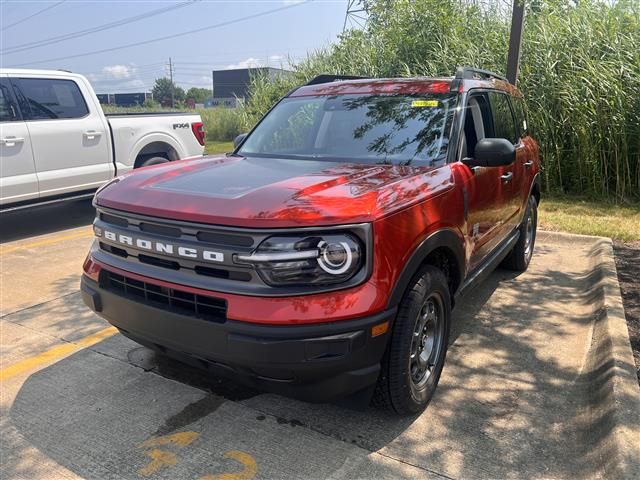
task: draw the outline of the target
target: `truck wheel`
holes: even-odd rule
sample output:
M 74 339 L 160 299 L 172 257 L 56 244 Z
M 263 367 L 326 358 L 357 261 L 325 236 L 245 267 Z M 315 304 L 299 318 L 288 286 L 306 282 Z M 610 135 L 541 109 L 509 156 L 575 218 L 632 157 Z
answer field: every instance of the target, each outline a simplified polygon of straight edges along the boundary
M 139 167 L 144 167 L 148 166 L 161 164 L 169 162 L 170 161 L 166 158 L 162 157 L 153 157 L 147 160 L 146 160 L 139 165 Z
M 451 303 L 450 294 L 446 278 L 440 270 L 432 266 L 425 266 L 415 278 L 415 282 L 409 288 L 401 301 L 389 345 L 383 361 L 381 374 L 373 398 L 374 405 L 393 411 L 400 415 L 410 415 L 422 411 L 429 403 L 434 393 L 444 364 L 448 343 L 451 312 Z
M 537 202 L 534 196 L 530 196 L 524 218 L 519 228 L 520 232 L 519 238 L 512 250 L 503 261 L 502 266 L 508 269 L 520 272 L 526 271 L 531 260 L 533 253 L 535 243 L 537 226 Z

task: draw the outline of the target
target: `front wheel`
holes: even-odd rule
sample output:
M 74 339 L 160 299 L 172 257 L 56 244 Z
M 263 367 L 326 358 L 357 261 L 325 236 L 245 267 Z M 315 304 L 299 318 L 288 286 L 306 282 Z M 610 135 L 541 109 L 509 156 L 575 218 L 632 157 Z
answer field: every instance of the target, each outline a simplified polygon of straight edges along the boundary
M 512 250 L 504 260 L 502 264 L 503 267 L 519 272 L 526 271 L 531 260 L 533 254 L 535 243 L 537 227 L 537 201 L 533 195 L 529 197 L 526 211 L 522 222 L 519 228 L 520 235 Z
M 374 397 L 374 404 L 393 411 L 400 415 L 410 415 L 422 411 L 429 403 L 434 393 L 443 368 L 448 344 L 451 312 L 451 303 L 450 294 L 446 278 L 440 270 L 432 266 L 426 266 L 415 278 L 413 285 L 409 287 L 400 305 L 388 348 L 383 361 L 382 369 Z

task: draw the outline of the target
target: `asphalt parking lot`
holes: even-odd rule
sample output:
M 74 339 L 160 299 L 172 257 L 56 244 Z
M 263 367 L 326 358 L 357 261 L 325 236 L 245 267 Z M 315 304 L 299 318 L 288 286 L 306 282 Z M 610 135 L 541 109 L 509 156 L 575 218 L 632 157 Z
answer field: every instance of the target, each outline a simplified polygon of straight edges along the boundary
M 0 479 L 100 478 L 235 479 L 264 478 L 594 478 L 609 476 L 603 456 L 609 453 L 598 432 L 608 429 L 607 419 L 598 417 L 592 403 L 608 373 L 590 362 L 599 309 L 593 275 L 595 243 L 541 234 L 529 272 L 519 276 L 499 269 L 456 308 L 450 350 L 437 393 L 429 408 L 419 417 L 399 419 L 375 409 L 356 411 L 337 405 L 315 405 L 259 393 L 160 357 L 118 334 L 83 305 L 78 289 L 81 265 L 91 241 L 92 208 L 87 202 L 3 217 L 2 221 L 0 325 L 1 330 Z

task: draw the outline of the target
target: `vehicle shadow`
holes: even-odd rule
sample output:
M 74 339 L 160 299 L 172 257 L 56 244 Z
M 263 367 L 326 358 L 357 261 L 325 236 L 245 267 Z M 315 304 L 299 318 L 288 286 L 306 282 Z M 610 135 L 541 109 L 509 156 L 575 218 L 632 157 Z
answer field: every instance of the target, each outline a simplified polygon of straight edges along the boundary
M 219 421 L 218 401 L 193 416 L 193 390 L 184 391 L 186 385 L 246 408 L 255 419 L 276 418 L 283 428 L 304 428 L 451 478 L 589 478 L 607 475 L 607 458 L 616 458 L 607 438 L 614 427 L 608 412 L 600 409 L 614 365 L 589 361 L 592 330 L 602 318 L 598 302 L 601 297 L 597 269 L 577 266 L 555 246 L 540 245 L 535 252 L 534 269 L 521 276 L 499 269 L 456 307 L 447 363 L 434 400 L 422 415 L 402 419 L 372 407 L 360 412 L 335 405 L 314 405 L 274 395 L 262 394 L 154 354 L 119 335 L 79 352 L 31 375 L 23 384 L 8 411 L 2 411 L 3 442 L 9 453 L 2 478 L 30 478 L 36 466 L 18 460 L 34 447 L 54 461 L 84 478 L 101 478 L 108 475 L 136 476 L 128 463 L 134 445 L 125 444 L 135 429 L 166 433 L 182 431 L 194 422 Z M 92 315 L 75 296 L 64 297 L 69 318 L 87 318 Z M 260 430 L 234 433 L 249 453 L 260 437 Z M 295 477 L 296 465 L 308 461 L 304 458 L 289 458 L 291 475 Z M 146 371 L 142 379 L 133 381 L 132 369 Z M 177 382 L 158 382 L 156 374 Z M 174 406 L 182 400 L 185 405 L 176 413 Z M 594 255 L 589 250 L 574 255 Z M 335 472 L 343 466 L 336 460 Z M 314 456 L 313 448 L 309 447 L 308 456 Z M 77 461 L 79 455 L 91 460 Z
M 63 230 L 89 225 L 93 222 L 95 211 L 90 200 L 80 200 L 56 205 L 34 207 L 26 210 L 4 213 L 0 213 L 0 244 Z

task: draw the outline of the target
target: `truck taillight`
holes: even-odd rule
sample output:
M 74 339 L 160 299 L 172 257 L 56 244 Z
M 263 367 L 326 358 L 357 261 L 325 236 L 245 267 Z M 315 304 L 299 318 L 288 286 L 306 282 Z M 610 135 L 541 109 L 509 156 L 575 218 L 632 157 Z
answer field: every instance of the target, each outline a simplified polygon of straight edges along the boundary
M 205 142 L 205 133 L 204 124 L 201 122 L 195 122 L 191 124 L 191 126 L 192 130 L 199 144 L 204 146 Z

